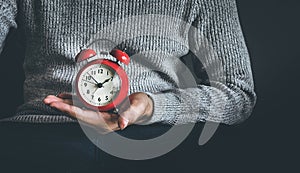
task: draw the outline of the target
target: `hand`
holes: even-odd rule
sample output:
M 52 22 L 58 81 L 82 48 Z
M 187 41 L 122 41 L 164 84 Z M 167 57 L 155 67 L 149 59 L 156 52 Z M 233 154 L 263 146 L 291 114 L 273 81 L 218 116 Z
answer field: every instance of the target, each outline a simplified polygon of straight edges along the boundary
M 73 105 L 72 96 L 69 94 L 60 94 L 57 96 L 49 95 L 44 99 L 44 103 L 63 112 L 65 112 L 82 122 L 89 124 L 96 128 L 100 133 L 105 134 L 109 132 L 126 129 L 125 128 L 132 124 L 138 124 L 143 123 L 150 119 L 152 115 L 153 109 L 153 103 L 152 99 L 147 96 L 147 94 L 139 92 L 141 93 L 134 93 L 129 96 L 127 101 L 124 101 L 120 107 L 120 113 L 116 114 L 104 112 L 98 112 L 90 110 L 84 110 Z

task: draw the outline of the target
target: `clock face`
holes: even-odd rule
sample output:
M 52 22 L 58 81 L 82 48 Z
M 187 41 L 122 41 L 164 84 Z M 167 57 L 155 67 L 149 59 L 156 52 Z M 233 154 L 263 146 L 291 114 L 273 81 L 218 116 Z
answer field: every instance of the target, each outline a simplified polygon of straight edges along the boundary
M 113 102 L 118 95 L 120 91 L 121 87 L 121 81 L 119 76 L 114 69 L 109 66 L 105 64 L 92 64 L 84 69 L 80 74 L 78 79 L 77 84 L 78 91 L 82 99 L 87 103 L 92 106 L 98 107 L 107 105 Z

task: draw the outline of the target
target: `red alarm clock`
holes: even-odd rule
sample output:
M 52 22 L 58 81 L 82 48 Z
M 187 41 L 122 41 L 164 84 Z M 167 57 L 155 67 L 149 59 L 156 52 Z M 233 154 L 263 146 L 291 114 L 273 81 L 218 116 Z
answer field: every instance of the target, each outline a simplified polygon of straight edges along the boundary
M 75 85 L 76 94 L 85 107 L 98 111 L 106 111 L 113 110 L 127 97 L 128 91 L 128 78 L 126 73 L 123 68 L 119 64 L 119 62 L 123 63 L 128 65 L 130 59 L 128 55 L 124 52 L 118 49 L 114 49 L 110 52 L 101 52 L 98 54 L 92 49 L 83 49 L 75 58 L 76 62 L 79 63 L 86 62 L 80 69 L 76 76 Z M 113 61 L 114 58 L 117 61 Z

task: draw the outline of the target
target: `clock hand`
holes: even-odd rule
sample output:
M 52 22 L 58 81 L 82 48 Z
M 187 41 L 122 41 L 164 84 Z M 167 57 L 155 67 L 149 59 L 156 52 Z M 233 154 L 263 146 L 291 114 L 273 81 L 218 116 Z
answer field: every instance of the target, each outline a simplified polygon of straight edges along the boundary
M 95 79 L 93 76 L 88 73 L 87 73 L 92 79 L 93 80 L 97 83 L 95 84 L 99 84 L 100 83 L 96 80 Z
M 103 88 L 104 86 L 102 85 L 112 79 L 112 77 L 108 79 L 107 79 L 103 82 L 102 83 L 98 83 L 96 84 L 98 88 Z
M 84 81 L 94 85 L 98 85 L 97 84 L 87 80 L 82 80 Z
M 94 92 L 91 94 L 94 95 L 98 89 L 97 87 Z
M 110 77 L 112 78 L 107 79 L 103 82 L 100 84 L 104 85 L 102 84 L 106 83 L 112 79 L 114 77 Z

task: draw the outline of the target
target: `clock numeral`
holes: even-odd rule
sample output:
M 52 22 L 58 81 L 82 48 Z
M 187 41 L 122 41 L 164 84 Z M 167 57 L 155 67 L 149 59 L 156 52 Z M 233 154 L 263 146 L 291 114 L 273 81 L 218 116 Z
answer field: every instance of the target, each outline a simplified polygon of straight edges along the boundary
M 108 96 L 106 96 L 105 98 L 106 102 L 108 100 Z
M 90 94 L 90 90 L 87 90 L 87 94 Z
M 109 76 L 109 71 L 107 71 L 107 76 Z
M 101 98 L 99 96 L 98 101 L 101 102 Z
M 87 83 L 84 83 L 84 86 L 87 87 Z
M 110 91 L 110 94 L 113 95 L 114 91 Z
M 98 69 L 98 74 L 103 74 L 103 69 Z
M 94 99 L 94 95 L 91 95 L 92 99 Z
M 86 80 L 91 80 L 92 79 L 91 76 L 86 76 Z

